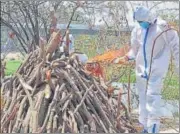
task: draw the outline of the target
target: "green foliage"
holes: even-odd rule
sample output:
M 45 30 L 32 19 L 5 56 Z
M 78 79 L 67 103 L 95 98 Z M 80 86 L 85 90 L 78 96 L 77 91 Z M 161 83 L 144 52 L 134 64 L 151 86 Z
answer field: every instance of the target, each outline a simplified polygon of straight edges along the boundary
M 78 51 L 85 53 L 90 58 L 95 56 L 96 55 L 95 46 L 95 45 L 97 41 L 97 37 L 95 36 L 81 35 L 83 36 L 80 36 L 76 39 L 75 44 L 75 48 L 79 50 Z
M 179 81 L 178 76 L 171 71 L 171 69 L 169 69 L 169 71 L 167 75 L 165 80 L 164 81 L 164 87 L 162 92 L 164 100 L 165 99 L 169 99 L 171 100 L 176 99 L 180 99 L 179 92 Z
M 5 74 L 6 76 L 13 75 L 19 67 L 21 65 L 21 61 L 17 60 L 9 61 L 11 60 L 7 61 L 6 62 L 6 67 Z

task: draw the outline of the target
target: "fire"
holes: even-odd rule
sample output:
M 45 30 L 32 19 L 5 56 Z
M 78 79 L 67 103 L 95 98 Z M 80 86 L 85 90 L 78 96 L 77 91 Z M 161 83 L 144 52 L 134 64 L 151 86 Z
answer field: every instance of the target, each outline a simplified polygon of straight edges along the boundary
M 98 55 L 89 60 L 89 62 L 98 62 L 111 63 L 115 58 L 125 56 L 125 55 L 129 50 L 130 49 L 129 45 L 125 45 L 125 46 L 117 50 L 110 50 L 106 52 L 101 55 Z
M 101 78 L 105 79 L 104 68 L 101 64 L 103 63 L 104 64 L 111 64 L 114 59 L 118 57 L 122 57 L 126 55 L 124 54 L 127 54 L 128 50 L 129 52 L 130 47 L 129 45 L 125 45 L 125 46 L 117 50 L 110 50 L 101 55 L 98 55 L 89 60 L 85 67 L 87 71 L 92 72 L 90 73 L 96 77 L 103 77 Z M 125 63 L 121 63 L 119 64 L 123 64 Z
M 99 64 L 101 63 L 95 62 L 93 63 L 87 63 L 85 67 L 87 71 L 91 72 L 92 75 L 96 77 L 100 77 L 104 78 L 104 68 Z

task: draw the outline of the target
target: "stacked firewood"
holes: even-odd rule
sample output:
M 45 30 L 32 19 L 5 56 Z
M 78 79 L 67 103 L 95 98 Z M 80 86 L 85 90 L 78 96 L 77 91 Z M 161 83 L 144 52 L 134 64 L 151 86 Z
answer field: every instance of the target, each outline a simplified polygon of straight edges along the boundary
M 129 132 L 133 133 L 136 132 L 131 122 L 125 105 L 122 103 L 121 98 L 122 92 L 119 93 L 118 100 L 110 96 L 108 90 L 108 82 L 102 82 L 87 73 L 83 66 L 75 55 L 71 55 L 68 57 L 58 58 L 54 59 L 50 57 L 46 58 L 47 54 L 45 47 L 41 46 L 40 48 L 30 53 L 26 59 L 13 76 L 8 78 L 4 78 L 2 82 L 1 93 L 3 100 L 3 107 L 1 110 L 1 132 L 4 133 L 92 133 L 122 133 Z

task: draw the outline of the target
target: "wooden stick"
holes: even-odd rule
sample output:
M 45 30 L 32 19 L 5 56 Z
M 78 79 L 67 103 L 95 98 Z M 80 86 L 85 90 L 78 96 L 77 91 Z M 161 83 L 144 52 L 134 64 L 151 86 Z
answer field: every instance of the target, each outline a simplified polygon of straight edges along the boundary
M 58 128 L 57 123 L 58 114 L 57 116 L 56 114 L 53 118 L 53 128 L 52 132 L 55 133 L 56 133 Z
M 20 83 L 21 83 L 26 94 L 27 94 L 30 105 L 30 108 L 33 109 L 33 105 L 34 106 L 32 98 L 28 90 L 28 89 L 32 90 L 32 87 L 31 87 L 25 83 L 21 76 L 18 74 L 17 75 L 18 79 L 19 77 Z
M 55 94 L 53 100 L 50 105 L 48 109 L 47 116 L 46 114 L 45 120 L 42 127 L 41 128 L 40 132 L 43 132 L 47 124 L 48 118 L 49 120 L 49 115 L 51 110 L 54 106 L 57 101 L 58 94 L 58 90 L 59 91 L 63 90 L 61 89 L 64 88 L 65 84 L 63 83 L 59 89 L 58 86 L 57 86 Z
M 91 85 L 91 86 L 85 93 L 79 105 L 78 105 L 73 113 L 75 114 L 82 105 L 88 94 L 91 89 L 92 91 L 93 85 Z
M 19 129 L 21 121 L 21 117 L 24 109 L 23 110 L 24 106 L 24 105 L 27 99 L 27 96 L 25 96 L 21 102 L 18 113 L 17 114 L 17 118 L 14 126 L 12 130 L 13 133 L 17 133 L 20 131 L 18 129 Z M 15 131 L 17 130 L 18 130 L 19 131 Z

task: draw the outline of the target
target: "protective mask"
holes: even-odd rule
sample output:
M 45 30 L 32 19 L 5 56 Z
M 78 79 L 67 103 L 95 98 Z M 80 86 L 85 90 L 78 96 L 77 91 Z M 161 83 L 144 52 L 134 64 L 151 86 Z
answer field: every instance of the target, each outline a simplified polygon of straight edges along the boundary
M 139 22 L 139 24 L 142 28 L 146 29 L 149 28 L 150 24 L 149 22 Z

